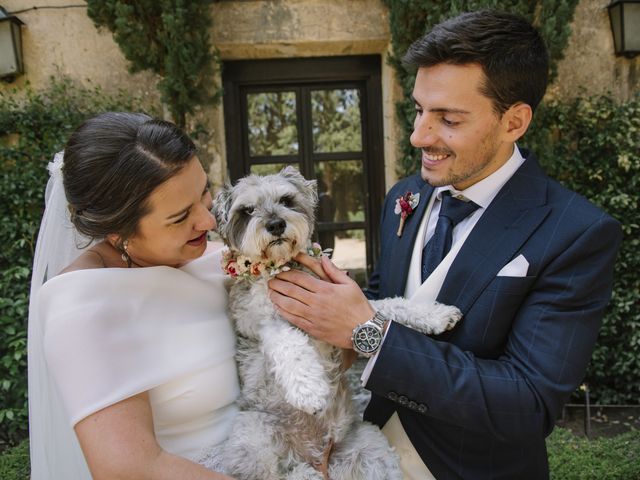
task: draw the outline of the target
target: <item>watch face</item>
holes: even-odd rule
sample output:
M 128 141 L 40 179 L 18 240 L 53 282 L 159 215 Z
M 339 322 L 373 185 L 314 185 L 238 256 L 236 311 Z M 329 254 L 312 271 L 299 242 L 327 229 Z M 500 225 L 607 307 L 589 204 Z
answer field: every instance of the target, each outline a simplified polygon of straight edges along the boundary
M 377 350 L 381 342 L 382 336 L 380 330 L 373 326 L 364 324 L 360 326 L 356 331 L 353 338 L 354 347 L 362 353 L 371 353 Z

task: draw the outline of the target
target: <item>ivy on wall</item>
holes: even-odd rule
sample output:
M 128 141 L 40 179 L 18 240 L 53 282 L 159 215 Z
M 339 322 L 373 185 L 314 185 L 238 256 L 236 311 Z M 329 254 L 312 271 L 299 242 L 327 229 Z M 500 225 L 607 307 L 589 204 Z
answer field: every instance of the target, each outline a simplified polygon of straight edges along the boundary
M 578 0 L 454 0 L 447 2 L 435 0 L 383 0 L 389 9 L 392 50 L 390 61 L 397 73 L 398 79 L 404 93 L 404 100 L 396 104 L 396 112 L 405 140 L 400 142 L 399 161 L 398 168 L 401 175 L 408 175 L 418 170 L 419 158 L 415 150 L 410 144 L 408 140 L 412 130 L 415 111 L 411 96 L 415 73 L 402 65 L 401 59 L 411 44 L 430 30 L 434 25 L 464 12 L 485 9 L 495 9 L 518 14 L 530 20 L 540 31 L 548 46 L 551 64 L 551 80 L 556 76 L 558 62 L 562 57 L 570 35 L 570 26 Z
M 131 73 L 147 70 L 154 72 L 161 77 L 158 86 L 162 100 L 169 110 L 175 122 L 181 127 L 185 126 L 186 114 L 192 113 L 197 105 L 212 103 L 219 98 L 220 92 L 213 79 L 217 58 L 208 38 L 211 25 L 210 0 L 138 0 L 134 2 L 123 0 L 87 0 L 87 13 L 97 27 L 106 27 L 113 33 L 114 39 L 129 62 Z

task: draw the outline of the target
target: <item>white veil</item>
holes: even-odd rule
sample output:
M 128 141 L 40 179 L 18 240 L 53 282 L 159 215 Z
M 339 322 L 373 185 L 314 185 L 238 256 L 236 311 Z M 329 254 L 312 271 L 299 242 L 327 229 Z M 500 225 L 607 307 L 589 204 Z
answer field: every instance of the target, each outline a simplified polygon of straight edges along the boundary
M 38 236 L 33 266 L 30 296 L 28 332 L 28 382 L 31 480 L 47 480 L 70 479 L 78 480 L 91 479 L 90 474 L 75 434 L 71 427 L 61 399 L 49 374 L 45 360 L 43 346 L 44 327 L 38 311 L 37 297 L 40 288 L 47 279 L 53 277 L 74 260 L 90 242 L 81 236 L 71 224 L 62 179 L 63 152 L 58 152 L 48 167 L 50 175 L 45 194 L 45 209 Z

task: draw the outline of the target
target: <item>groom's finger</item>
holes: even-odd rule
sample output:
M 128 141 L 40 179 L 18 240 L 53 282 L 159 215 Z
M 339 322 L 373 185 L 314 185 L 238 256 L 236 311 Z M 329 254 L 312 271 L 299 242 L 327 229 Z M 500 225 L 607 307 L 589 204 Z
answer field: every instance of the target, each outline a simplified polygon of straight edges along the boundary
M 331 282 L 344 284 L 348 283 L 352 283 L 353 281 L 349 276 L 348 272 L 340 270 L 326 255 L 321 258 L 321 265 L 323 270 L 326 274 Z
M 282 294 L 274 290 L 270 290 L 269 296 L 277 311 L 280 315 L 294 325 L 302 329 L 311 334 L 317 334 L 314 322 L 309 317 L 309 307 L 303 303 L 295 299 Z
M 331 281 L 327 274 L 324 270 L 320 258 L 312 257 L 310 255 L 300 252 L 294 259 L 299 263 L 310 270 L 318 277 L 326 281 Z
M 313 292 L 306 288 L 298 285 L 295 283 L 276 277 L 269 280 L 268 284 L 270 293 L 275 292 L 286 298 L 290 299 L 306 307 L 310 305 L 312 300 Z M 288 302 L 278 306 L 285 307 L 287 311 L 293 311 L 292 308 L 298 307 L 293 303 Z M 299 309 L 294 312 L 300 314 Z
M 275 279 L 288 282 L 304 289 L 310 292 L 318 292 L 322 290 L 324 286 L 329 285 L 328 283 L 323 280 L 316 278 L 305 272 L 298 270 L 289 270 L 278 274 Z
M 290 312 L 285 309 L 278 306 L 280 300 L 288 298 L 287 297 L 283 297 L 277 293 L 272 293 L 271 296 L 273 302 L 276 306 L 276 310 L 281 317 L 288 321 L 293 325 L 309 333 L 313 328 L 312 324 L 308 319 L 294 314 Z

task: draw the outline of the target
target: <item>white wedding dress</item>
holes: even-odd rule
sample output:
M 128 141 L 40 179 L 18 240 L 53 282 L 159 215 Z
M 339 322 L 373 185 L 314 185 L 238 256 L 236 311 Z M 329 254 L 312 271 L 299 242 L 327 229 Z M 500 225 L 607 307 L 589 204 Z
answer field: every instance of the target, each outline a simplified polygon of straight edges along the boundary
M 48 371 L 53 378 L 69 419 L 68 428 L 99 410 L 143 391 L 149 392 L 157 441 L 167 451 L 195 461 L 202 460 L 210 448 L 226 440 L 237 411 L 236 401 L 239 391 L 235 360 L 235 337 L 226 313 L 225 278 L 220 267 L 221 249 L 206 254 L 179 269 L 161 266 L 135 269 L 105 268 L 71 271 L 50 279 L 40 289 L 36 305 L 43 328 L 43 345 Z M 73 468 L 59 458 L 48 463 L 48 474 L 40 478 L 81 478 L 77 472 L 68 477 L 69 470 L 51 471 L 58 464 L 64 469 Z

